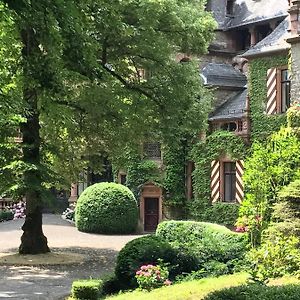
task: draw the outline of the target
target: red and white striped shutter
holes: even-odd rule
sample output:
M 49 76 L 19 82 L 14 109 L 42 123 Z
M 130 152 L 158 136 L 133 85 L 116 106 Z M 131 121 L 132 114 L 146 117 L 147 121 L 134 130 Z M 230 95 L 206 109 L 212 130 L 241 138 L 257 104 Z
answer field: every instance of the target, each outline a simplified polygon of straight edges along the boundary
M 244 171 L 244 164 L 243 160 L 239 160 L 237 161 L 236 162 L 236 198 L 237 202 L 241 203 L 243 201 L 244 197 L 244 189 L 243 178 L 242 178 Z
M 214 203 L 220 200 L 220 162 L 216 160 L 213 160 L 211 163 L 211 199 L 212 203 Z
M 276 103 L 277 95 L 277 70 L 276 68 L 272 68 L 267 70 L 267 98 L 266 113 L 270 115 L 271 114 L 275 114 L 277 111 Z

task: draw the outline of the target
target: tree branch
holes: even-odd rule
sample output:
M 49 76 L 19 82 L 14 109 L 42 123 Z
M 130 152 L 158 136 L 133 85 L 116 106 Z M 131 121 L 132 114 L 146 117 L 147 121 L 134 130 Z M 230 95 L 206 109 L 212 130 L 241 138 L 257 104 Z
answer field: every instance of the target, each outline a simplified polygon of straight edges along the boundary
M 77 104 L 76 103 L 72 103 L 68 101 L 62 100 L 58 100 L 60 101 L 55 101 L 54 104 L 56 104 L 66 106 L 70 108 L 72 108 L 82 113 L 86 113 L 87 111 L 83 108 Z

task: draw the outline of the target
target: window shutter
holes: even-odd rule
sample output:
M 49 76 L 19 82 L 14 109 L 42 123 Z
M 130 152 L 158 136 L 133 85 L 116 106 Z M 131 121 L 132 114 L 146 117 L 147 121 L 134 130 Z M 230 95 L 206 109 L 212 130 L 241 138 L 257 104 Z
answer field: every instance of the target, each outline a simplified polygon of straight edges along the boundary
M 244 195 L 244 189 L 243 178 L 242 178 L 244 171 L 244 164 L 243 160 L 239 160 L 237 161 L 236 162 L 236 198 L 237 202 L 241 203 L 243 201 Z
M 276 114 L 277 110 L 276 104 L 277 102 L 277 70 L 276 68 L 272 68 L 267 70 L 267 99 L 266 112 L 268 115 L 275 114 Z
M 220 162 L 216 160 L 213 160 L 211 163 L 211 199 L 212 203 L 214 203 L 220 200 Z

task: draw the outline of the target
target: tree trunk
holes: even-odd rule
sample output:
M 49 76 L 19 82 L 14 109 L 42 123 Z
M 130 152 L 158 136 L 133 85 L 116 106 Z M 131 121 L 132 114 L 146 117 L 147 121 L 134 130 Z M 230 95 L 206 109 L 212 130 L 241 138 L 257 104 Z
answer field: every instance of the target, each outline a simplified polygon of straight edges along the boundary
M 25 63 L 24 72 L 24 90 L 23 95 L 26 108 L 26 122 L 21 124 L 23 160 L 26 166 L 24 174 L 24 183 L 26 203 L 26 215 L 25 222 L 22 228 L 24 232 L 21 238 L 21 243 L 19 250 L 19 254 L 32 254 L 45 253 L 50 251 L 47 244 L 47 239 L 44 235 L 42 229 L 42 180 L 40 172 L 40 127 L 39 120 L 38 97 L 37 88 L 33 86 L 31 76 L 35 67 L 33 62 L 37 62 L 40 54 L 37 41 L 35 39 L 35 34 L 32 29 L 28 29 L 22 32 L 23 50 L 22 54 Z

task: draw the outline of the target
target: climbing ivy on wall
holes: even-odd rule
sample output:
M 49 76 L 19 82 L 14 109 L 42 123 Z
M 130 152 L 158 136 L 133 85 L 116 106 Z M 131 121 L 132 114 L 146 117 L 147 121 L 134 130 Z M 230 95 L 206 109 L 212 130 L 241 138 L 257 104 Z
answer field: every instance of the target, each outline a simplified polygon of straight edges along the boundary
M 207 137 L 206 141 L 201 141 L 194 145 L 191 155 L 192 159 L 195 163 L 195 169 L 193 173 L 193 185 L 195 198 L 191 201 L 189 203 L 188 207 L 190 216 L 195 219 L 208 221 L 210 215 L 206 213 L 211 207 L 211 202 L 210 197 L 211 191 L 210 186 L 211 164 L 212 161 L 217 159 L 221 156 L 225 154 L 234 160 L 239 160 L 244 158 L 246 154 L 246 148 L 244 142 L 241 138 L 230 132 L 224 131 L 216 131 Z
M 164 205 L 171 206 L 184 207 L 186 199 L 185 190 L 185 173 L 186 151 L 187 143 L 184 139 L 176 142 L 173 141 L 168 143 L 164 148 L 163 153 L 163 159 L 165 167 L 165 171 L 163 183 L 164 193 Z
M 263 140 L 275 131 L 279 130 L 281 126 L 285 123 L 286 119 L 286 114 L 274 115 L 265 115 L 265 107 L 267 99 L 267 70 L 274 67 L 278 67 L 288 65 L 288 55 L 280 55 L 278 56 L 266 57 L 253 60 L 249 62 L 249 80 L 248 84 L 250 100 L 251 118 L 251 136 L 252 140 Z
M 126 184 L 133 192 L 137 200 L 139 200 L 140 196 L 141 189 L 145 183 L 150 182 L 158 186 L 161 186 L 162 178 L 162 172 L 157 162 L 151 160 L 143 159 L 137 157 L 131 161 L 127 168 L 127 173 Z

